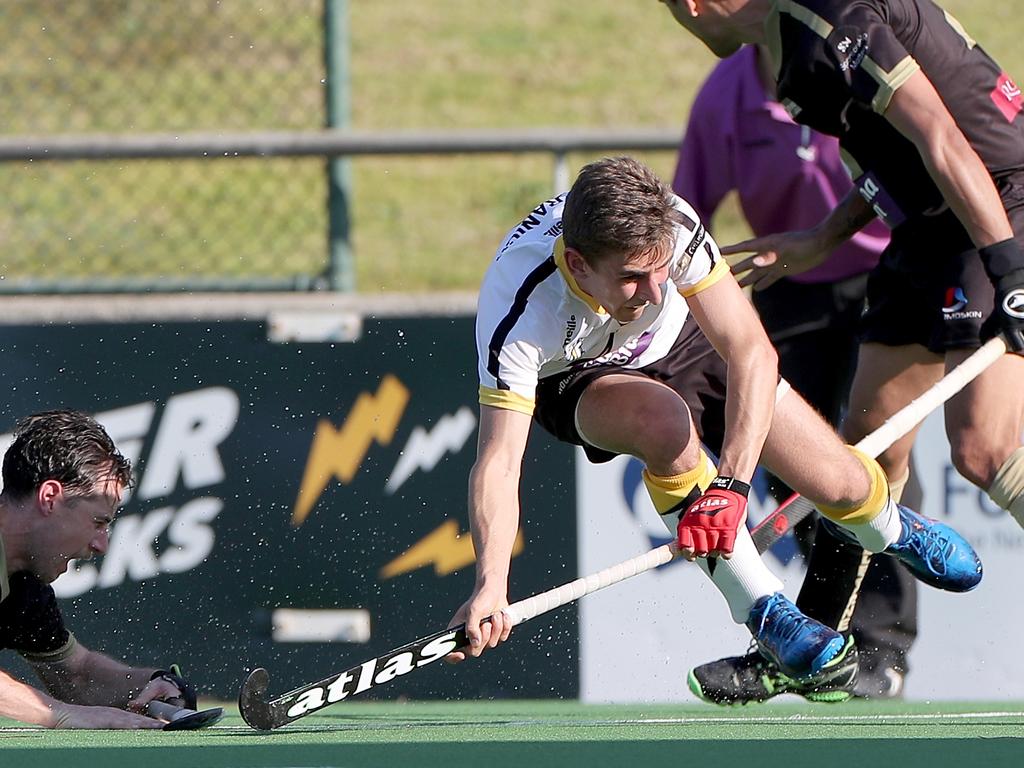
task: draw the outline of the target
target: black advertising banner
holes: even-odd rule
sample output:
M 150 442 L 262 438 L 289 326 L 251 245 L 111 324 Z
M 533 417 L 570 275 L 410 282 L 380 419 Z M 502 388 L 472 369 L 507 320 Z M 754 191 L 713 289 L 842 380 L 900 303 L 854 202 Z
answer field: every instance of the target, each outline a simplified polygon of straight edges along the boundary
M 51 407 L 73 407 L 95 414 L 136 466 L 137 483 L 113 527 L 107 555 L 71 570 L 55 583 L 69 626 L 86 646 L 136 663 L 163 666 L 178 661 L 206 694 L 232 699 L 248 669 L 264 665 L 271 673 L 271 695 L 320 679 L 443 628 L 473 587 L 474 569 L 466 506 L 467 477 L 475 457 L 478 410 L 472 318 L 412 317 L 365 320 L 357 340 L 343 343 L 270 342 L 264 321 L 90 323 L 56 326 L 4 326 L 0 432 L 9 432 L 18 417 Z M 382 695 L 420 698 L 575 697 L 578 692 L 578 633 L 575 607 L 566 607 L 521 626 L 504 648 L 467 665 L 435 665 L 404 676 L 382 689 Z M 510 600 L 520 599 L 576 578 L 575 500 L 572 452 L 536 428 L 524 463 L 522 526 L 513 563 Z M 5 652 L 0 668 L 26 670 Z

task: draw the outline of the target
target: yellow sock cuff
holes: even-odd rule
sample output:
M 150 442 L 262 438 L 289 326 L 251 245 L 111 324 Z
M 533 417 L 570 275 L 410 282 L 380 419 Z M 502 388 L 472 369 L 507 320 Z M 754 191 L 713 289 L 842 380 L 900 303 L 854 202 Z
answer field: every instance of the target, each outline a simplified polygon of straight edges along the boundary
M 714 464 L 704 452 L 700 451 L 698 463 L 694 469 L 683 473 L 671 476 L 662 476 L 654 475 L 644 468 L 642 475 L 644 483 L 657 511 L 662 514 L 671 510 L 688 497 L 695 487 L 703 491 L 718 474 Z
M 867 499 L 858 506 L 843 509 L 818 505 L 819 511 L 828 518 L 834 521 L 849 524 L 864 524 L 869 522 L 879 515 L 885 507 L 889 499 L 889 488 L 885 474 L 877 461 L 852 446 L 847 446 L 848 450 L 861 462 L 867 471 L 870 479 L 870 489 Z
M 991 499 L 1000 507 L 1010 512 L 1020 525 L 1024 526 L 1024 447 L 1018 447 L 998 470 L 993 482 L 987 492 Z

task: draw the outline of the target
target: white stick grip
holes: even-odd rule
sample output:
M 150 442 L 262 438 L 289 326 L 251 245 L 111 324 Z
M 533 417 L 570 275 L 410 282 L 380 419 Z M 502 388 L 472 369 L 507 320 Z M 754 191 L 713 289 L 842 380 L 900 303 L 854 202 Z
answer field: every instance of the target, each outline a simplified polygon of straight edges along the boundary
M 513 626 L 599 590 L 655 568 L 672 560 L 676 553 L 675 549 L 670 545 L 664 545 L 648 552 L 604 569 L 598 572 L 510 605 L 503 612 L 511 618 Z

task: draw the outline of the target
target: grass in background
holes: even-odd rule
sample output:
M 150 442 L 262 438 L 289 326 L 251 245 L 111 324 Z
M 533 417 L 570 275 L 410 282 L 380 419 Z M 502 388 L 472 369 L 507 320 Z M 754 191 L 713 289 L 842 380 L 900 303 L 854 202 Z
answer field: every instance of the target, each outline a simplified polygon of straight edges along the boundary
M 551 3 L 546 0 L 426 0 L 409 4 L 348 0 L 351 47 L 352 127 L 363 130 L 414 130 L 662 127 L 682 131 L 693 95 L 715 61 L 709 52 L 682 30 L 656 1 L 589 0 L 585 3 Z M 319 0 L 261 5 L 242 0 L 189 0 L 157 6 L 138 0 L 8 0 L 0 5 L 0 77 L 8 106 L 4 132 L 231 130 L 315 129 L 324 123 Z M 249 161 L 0 164 L 0 276 L 72 276 L 209 275 L 280 277 L 322 271 L 326 264 L 325 185 L 320 161 Z M 352 218 L 358 289 L 365 292 L 474 289 L 501 236 L 534 204 L 554 191 L 552 158 L 541 155 L 358 158 L 352 161 Z M 1024 54 L 1017 44 L 1023 24 L 1013 5 L 990 0 L 950 0 L 944 3 L 1010 72 L 1024 79 Z M 747 236 L 734 202 L 718 215 L 714 232 L 723 243 Z M 666 178 L 675 164 L 671 151 L 643 157 Z M 572 156 L 573 170 L 596 156 Z

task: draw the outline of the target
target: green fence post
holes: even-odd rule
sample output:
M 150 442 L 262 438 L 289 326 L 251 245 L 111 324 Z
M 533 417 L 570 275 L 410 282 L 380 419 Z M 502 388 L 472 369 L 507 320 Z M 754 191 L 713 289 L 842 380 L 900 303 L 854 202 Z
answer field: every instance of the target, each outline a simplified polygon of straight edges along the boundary
M 326 79 L 325 88 L 327 128 L 343 128 L 348 126 L 350 118 L 348 12 L 348 0 L 324 0 L 324 44 Z M 350 237 L 350 222 L 348 201 L 351 184 L 349 161 L 342 157 L 328 157 L 327 162 L 328 190 L 328 242 L 329 250 L 328 283 L 331 290 L 355 291 L 355 274 Z

